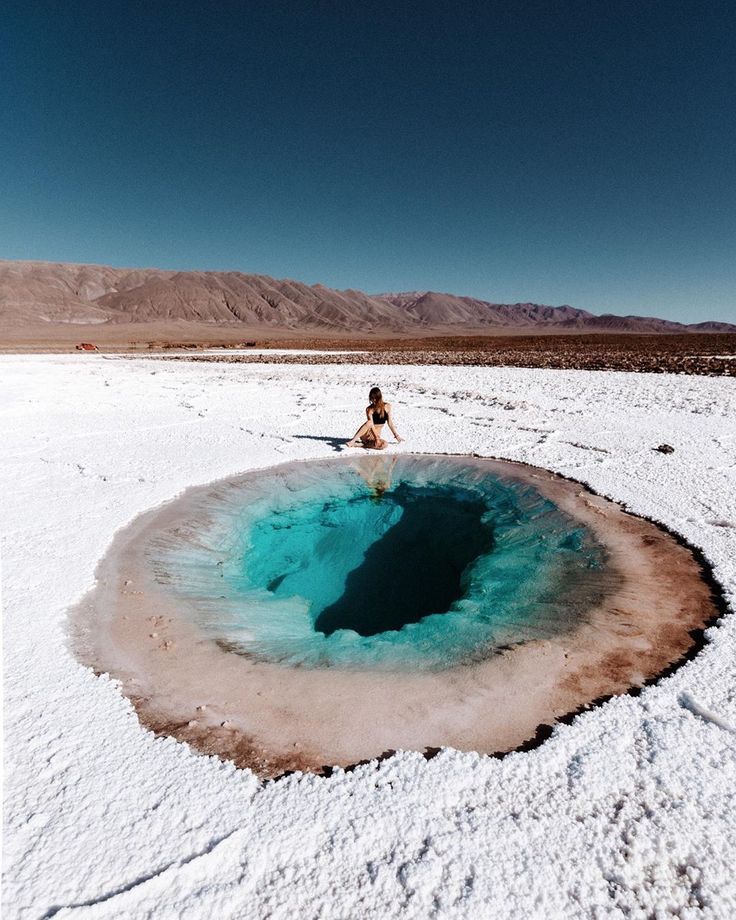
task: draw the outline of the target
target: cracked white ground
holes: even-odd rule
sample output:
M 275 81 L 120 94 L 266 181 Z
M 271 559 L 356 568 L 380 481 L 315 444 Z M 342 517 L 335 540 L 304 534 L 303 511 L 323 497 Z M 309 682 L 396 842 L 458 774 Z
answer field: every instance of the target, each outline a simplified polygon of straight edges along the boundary
M 263 785 L 251 774 L 144 731 L 114 683 L 80 667 L 65 646 L 66 610 L 93 584 L 95 567 L 118 527 L 188 486 L 290 459 L 328 455 L 358 427 L 369 386 L 378 382 L 392 403 L 405 444 L 390 450 L 469 453 L 521 460 L 568 475 L 677 531 L 704 551 L 732 609 L 736 598 L 736 381 L 722 378 L 491 368 L 224 365 L 82 355 L 0 357 L 2 455 L 2 555 L 5 761 L 4 906 L 6 917 L 244 917 L 723 917 L 736 916 L 736 619 L 729 613 L 709 633 L 697 657 L 639 696 L 618 697 L 562 726 L 537 750 L 499 760 L 447 751 L 430 761 L 410 753 L 325 779 L 307 775 Z M 676 448 L 669 456 L 651 449 L 664 442 Z

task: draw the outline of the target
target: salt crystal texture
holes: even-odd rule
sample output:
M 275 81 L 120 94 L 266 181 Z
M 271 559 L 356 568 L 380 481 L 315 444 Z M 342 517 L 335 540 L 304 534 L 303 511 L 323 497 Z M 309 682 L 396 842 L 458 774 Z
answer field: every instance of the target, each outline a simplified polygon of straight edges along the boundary
M 420 753 L 404 753 L 325 778 L 298 775 L 263 785 L 250 773 L 143 730 L 116 682 L 80 667 L 67 647 L 66 612 L 93 585 L 95 567 L 119 527 L 189 486 L 287 460 L 330 455 L 334 439 L 357 429 L 369 387 L 379 381 L 407 443 L 391 450 L 468 453 L 525 461 L 572 477 L 677 531 L 705 552 L 732 608 L 736 592 L 736 529 L 722 523 L 736 521 L 736 381 L 720 378 L 499 368 L 204 365 L 90 355 L 0 356 L 5 703 L 5 812 L 3 905 L 6 917 L 315 917 L 717 917 L 736 917 L 736 773 L 732 727 L 736 725 L 736 620 L 726 614 L 695 658 L 637 697 L 620 696 L 581 715 L 537 749 L 498 760 L 446 750 L 428 762 Z M 678 446 L 666 460 L 651 448 L 661 442 Z M 207 405 L 205 418 L 181 403 Z

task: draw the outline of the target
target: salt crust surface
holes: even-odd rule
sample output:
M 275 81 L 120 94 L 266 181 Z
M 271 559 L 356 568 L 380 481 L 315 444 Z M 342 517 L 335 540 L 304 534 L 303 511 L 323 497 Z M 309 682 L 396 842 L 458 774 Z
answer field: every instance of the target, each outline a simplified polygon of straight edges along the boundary
M 710 632 L 698 657 L 637 697 L 619 697 L 563 726 L 539 749 L 499 760 L 447 751 L 430 761 L 410 752 L 325 779 L 300 775 L 262 786 L 251 774 L 144 731 L 114 683 L 79 666 L 65 646 L 65 611 L 94 583 L 94 569 L 117 528 L 188 486 L 287 460 L 331 455 L 330 438 L 348 438 L 359 425 L 368 387 L 378 381 L 393 404 L 404 450 L 482 454 L 529 462 L 578 479 L 639 513 L 660 520 L 703 549 L 734 608 L 736 597 L 736 381 L 719 378 L 494 368 L 227 365 L 77 355 L 0 357 L 3 399 L 0 405 L 5 716 L 4 901 L 5 917 L 155 918 L 558 917 L 735 917 L 736 901 L 736 618 L 729 614 Z M 663 441 L 676 447 L 670 456 L 651 450 Z

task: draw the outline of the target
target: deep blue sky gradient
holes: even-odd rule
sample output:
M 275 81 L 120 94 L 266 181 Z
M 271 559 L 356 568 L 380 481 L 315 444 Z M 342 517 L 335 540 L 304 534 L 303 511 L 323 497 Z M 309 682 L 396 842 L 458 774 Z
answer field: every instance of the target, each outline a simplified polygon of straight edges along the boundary
M 0 9 L 0 257 L 174 268 L 238 269 L 375 292 L 430 288 L 506 302 L 568 303 L 600 312 L 638 313 L 694 321 L 711 318 L 736 320 L 736 3 L 616 2 L 358 3 L 354 2 L 10 2 Z

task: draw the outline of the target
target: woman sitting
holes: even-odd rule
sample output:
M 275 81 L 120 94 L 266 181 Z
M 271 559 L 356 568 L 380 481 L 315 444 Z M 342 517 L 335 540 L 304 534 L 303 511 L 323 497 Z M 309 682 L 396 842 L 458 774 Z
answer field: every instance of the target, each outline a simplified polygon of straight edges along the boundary
M 397 443 L 403 441 L 394 428 L 391 412 L 391 405 L 383 400 L 381 390 L 377 387 L 373 387 L 368 394 L 370 403 L 366 410 L 366 420 L 351 439 L 345 445 L 349 447 L 357 447 L 359 440 L 364 448 L 369 449 L 382 450 L 387 446 L 387 442 L 382 438 L 383 425 L 387 423 Z

